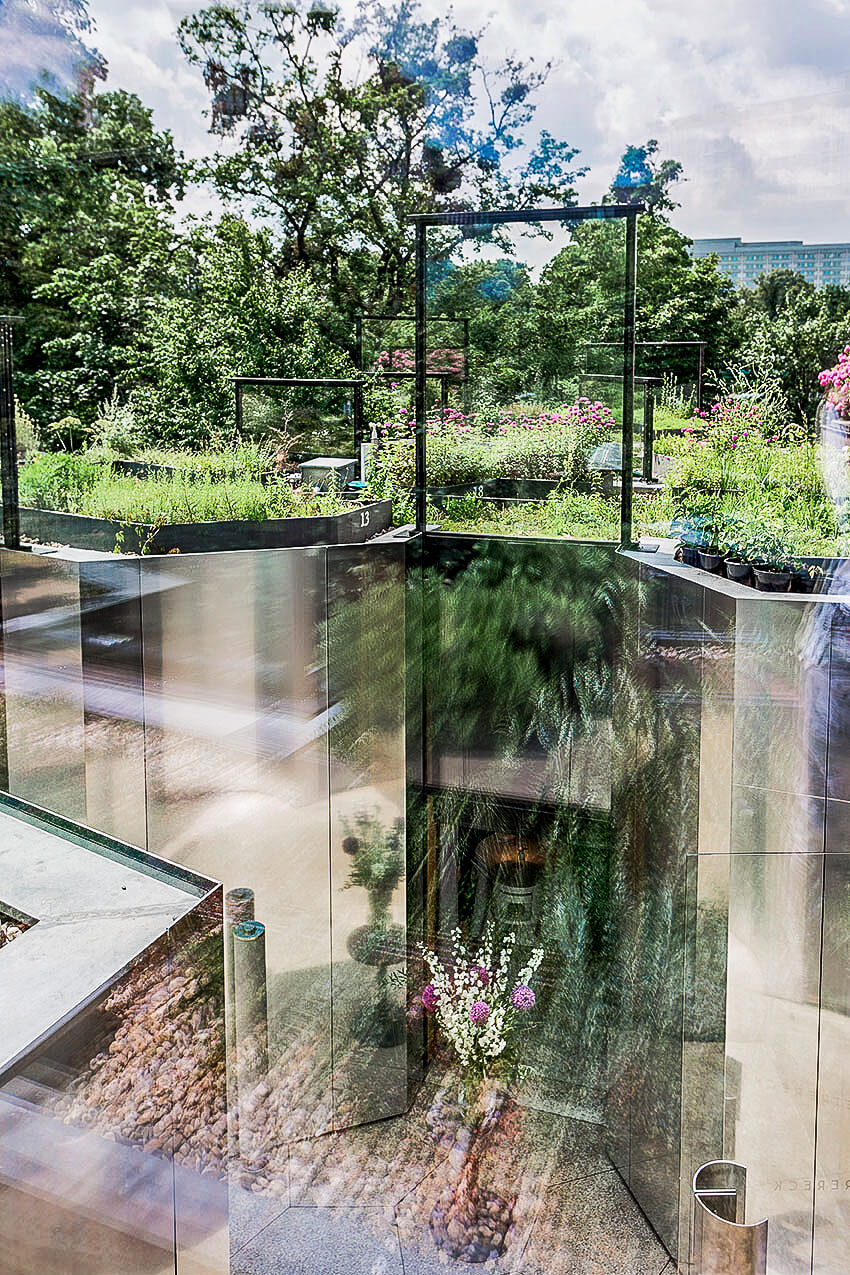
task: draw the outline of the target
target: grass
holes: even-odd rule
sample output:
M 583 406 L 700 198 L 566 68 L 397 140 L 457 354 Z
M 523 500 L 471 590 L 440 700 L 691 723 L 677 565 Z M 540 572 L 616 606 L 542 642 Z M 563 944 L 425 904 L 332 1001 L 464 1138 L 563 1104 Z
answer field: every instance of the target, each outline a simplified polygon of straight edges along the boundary
M 82 454 L 44 454 L 21 468 L 19 478 L 20 501 L 23 506 L 60 511 L 124 522 L 151 523 L 171 523 L 231 520 L 261 521 L 265 519 L 338 513 L 349 507 L 337 492 L 314 494 L 308 486 L 293 485 L 284 477 L 264 484 L 252 476 L 215 478 L 201 470 L 193 481 L 186 475 L 140 479 L 115 472 L 109 464 Z

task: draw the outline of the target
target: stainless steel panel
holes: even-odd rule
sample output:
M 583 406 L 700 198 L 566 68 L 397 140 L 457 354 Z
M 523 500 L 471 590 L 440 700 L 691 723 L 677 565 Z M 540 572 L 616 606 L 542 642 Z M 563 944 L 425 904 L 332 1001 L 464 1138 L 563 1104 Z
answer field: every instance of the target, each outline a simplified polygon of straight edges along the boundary
M 745 1164 L 748 1172 L 748 1194 L 753 1217 L 769 1217 L 768 1270 L 778 1275 L 809 1269 L 814 1185 L 814 1146 L 816 1111 L 819 1019 L 816 982 L 812 987 L 811 971 L 818 968 L 820 958 L 823 855 L 817 854 L 737 854 L 731 856 L 729 899 L 729 950 L 727 984 L 726 1093 L 731 1100 L 726 1112 L 725 1157 Z
M 762 597 L 737 602 L 735 697 L 734 782 L 739 785 L 769 788 L 821 797 L 825 796 L 829 647 L 829 630 L 824 628 L 824 604 L 781 602 Z
M 406 998 L 398 980 L 406 973 L 405 784 L 404 723 L 405 651 L 404 546 L 335 547 L 328 550 L 328 696 L 335 716 L 330 735 L 330 816 L 333 1001 L 334 1125 L 338 1128 L 401 1113 L 407 1106 Z
M 723 1160 L 705 1163 L 695 1174 L 693 1180 L 693 1221 L 691 1255 L 693 1275 L 766 1275 L 768 1236 L 768 1223 L 765 1218 L 755 1222 L 747 1222 L 746 1195 L 747 1172 L 744 1166 Z
M 818 1086 L 817 1157 L 814 1176 L 815 1200 L 814 1223 L 814 1275 L 845 1275 L 850 1247 L 850 1030 L 850 979 L 847 972 L 850 959 L 850 853 L 847 849 L 850 824 L 845 803 L 828 802 L 828 844 L 832 851 L 824 859 L 823 968 Z
M 169 989 L 167 1030 L 170 1039 L 172 1152 L 174 1167 L 174 1196 L 176 1268 L 179 1275 L 229 1275 L 227 1093 L 225 1068 L 222 894 L 219 888 L 169 929 Z
M 9 791 L 34 803 L 84 823 L 86 819 L 85 742 L 80 619 L 79 565 L 40 555 L 2 550 L 0 554 L 0 578 L 4 635 L 5 685 Z
M 163 558 L 142 563 L 149 848 L 221 880 L 226 890 L 243 886 L 255 891 L 255 918 L 265 926 L 266 945 L 270 1075 L 281 1080 L 277 1101 L 268 1103 L 268 1082 L 260 1081 L 255 1095 L 240 1095 L 240 1118 L 246 1102 L 254 1103 L 269 1123 L 256 1136 L 270 1145 L 330 1127 L 331 990 L 330 961 L 329 795 L 327 737 L 325 558 L 324 550 L 283 550 Z M 244 1171 L 259 1172 L 261 1161 L 242 1156 Z
M 82 663 L 85 727 L 86 820 L 89 826 L 142 848 L 146 845 L 144 704 L 143 697 L 140 574 L 139 561 L 119 558 L 103 561 L 84 561 L 79 564 L 80 583 Z
M 168 1008 L 170 976 L 168 940 L 166 936 L 148 948 L 106 992 L 2 1080 L 0 1090 L 0 1251 L 6 1275 L 117 1275 L 172 1275 L 175 1268 L 172 1093 L 186 1048 L 176 1057 Z

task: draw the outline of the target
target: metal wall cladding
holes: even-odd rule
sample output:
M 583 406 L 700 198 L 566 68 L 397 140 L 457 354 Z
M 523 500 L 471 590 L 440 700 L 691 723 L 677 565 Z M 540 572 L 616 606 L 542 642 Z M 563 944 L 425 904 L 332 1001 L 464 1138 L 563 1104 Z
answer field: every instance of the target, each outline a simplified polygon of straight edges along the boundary
M 80 580 L 78 564 L 25 553 L 3 550 L 0 577 L 3 619 L 4 680 L 8 791 L 82 823 L 86 820 L 84 703 L 82 669 Z
M 245 1246 L 287 1209 L 294 1144 L 310 1200 L 346 1195 L 330 1146 L 343 1150 L 347 1128 L 407 1109 L 410 1067 L 400 983 L 409 938 L 475 914 L 475 849 L 509 811 L 518 828 L 555 838 L 540 888 L 547 960 L 540 979 L 542 1014 L 532 1046 L 536 1102 L 596 1121 L 604 1097 L 611 1157 L 668 1248 L 686 1270 L 691 1176 L 702 1163 L 726 1157 L 746 1165 L 751 1208 L 770 1217 L 768 1269 L 776 1275 L 835 1275 L 846 1268 L 850 1169 L 847 1070 L 850 832 L 850 625 L 829 600 L 732 598 L 685 575 L 627 561 L 605 547 L 431 536 L 427 548 L 378 545 L 73 562 L 0 550 L 7 771 L 9 791 L 223 881 L 225 889 L 250 888 L 265 947 L 265 1022 L 238 1028 L 227 1005 L 231 1043 L 189 1087 L 220 1094 L 225 1063 L 230 1088 L 211 1125 L 229 1154 L 232 1245 Z M 224 1271 L 216 1228 L 196 1236 L 189 1225 L 178 1237 L 181 1270 Z M 384 892 L 366 887 L 357 856 L 405 848 Z M 181 1145 L 197 1166 L 212 1154 L 189 1124 Z
M 254 918 L 263 928 L 267 1006 L 265 1070 L 237 1089 L 243 1061 L 257 1042 L 244 1039 L 228 1052 L 229 1100 L 214 1132 L 222 1155 L 230 1144 L 235 1245 L 265 1226 L 288 1189 L 289 1143 L 404 1110 L 408 1100 L 403 998 L 386 977 L 405 961 L 405 601 L 403 545 L 208 554 L 74 562 L 0 550 L 10 791 L 29 800 L 224 882 L 225 891 L 245 886 L 254 892 Z M 397 843 L 402 868 L 389 903 L 394 950 L 366 960 L 358 937 L 374 920 L 368 891 L 350 880 L 352 858 L 342 848 L 349 828 L 364 817 Z M 189 1239 L 179 1259 L 181 1271 L 216 1269 Z M 213 1050 L 210 1076 L 194 1078 L 202 1089 L 220 1081 Z M 376 1007 L 394 1025 L 392 1040 L 377 1029 Z

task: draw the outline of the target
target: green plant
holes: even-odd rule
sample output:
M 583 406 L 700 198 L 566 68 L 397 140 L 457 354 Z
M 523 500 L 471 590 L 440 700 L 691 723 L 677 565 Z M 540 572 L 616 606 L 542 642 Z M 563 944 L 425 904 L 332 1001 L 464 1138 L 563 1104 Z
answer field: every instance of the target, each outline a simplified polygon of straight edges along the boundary
M 346 839 L 345 848 L 352 856 L 352 865 L 344 888 L 363 887 L 369 895 L 372 926 L 385 930 L 389 922 L 389 909 L 392 896 L 405 871 L 402 821 L 397 821 L 388 830 L 377 813 L 371 814 L 363 812 L 356 817 L 354 823 L 345 822 Z

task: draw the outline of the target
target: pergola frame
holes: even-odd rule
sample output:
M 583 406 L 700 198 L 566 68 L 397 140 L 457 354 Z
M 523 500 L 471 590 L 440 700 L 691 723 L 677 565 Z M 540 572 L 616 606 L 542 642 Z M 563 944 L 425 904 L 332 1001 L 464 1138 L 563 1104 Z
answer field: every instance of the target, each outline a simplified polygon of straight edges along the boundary
M 508 225 L 568 224 L 596 220 L 626 219 L 625 240 L 623 358 L 623 393 L 621 463 L 620 543 L 622 548 L 634 548 L 633 529 L 633 451 L 635 366 L 635 327 L 637 248 L 637 217 L 645 210 L 642 204 L 610 204 L 531 210 L 472 211 L 418 214 L 408 218 L 415 232 L 415 363 L 416 531 L 427 535 L 426 406 L 427 351 L 428 318 L 426 300 L 427 237 L 429 228 L 458 227 L 482 229 Z

